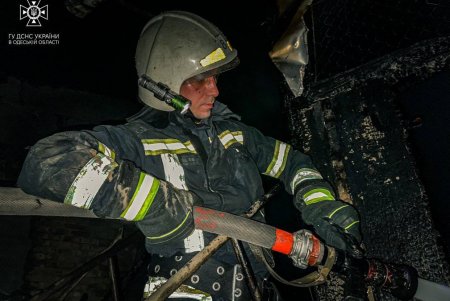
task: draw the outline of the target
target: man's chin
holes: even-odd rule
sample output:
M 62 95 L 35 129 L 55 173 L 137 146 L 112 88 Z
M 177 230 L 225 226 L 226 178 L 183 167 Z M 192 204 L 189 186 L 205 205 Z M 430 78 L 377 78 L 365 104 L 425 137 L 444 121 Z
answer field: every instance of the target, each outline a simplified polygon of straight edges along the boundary
M 197 119 L 201 120 L 208 119 L 211 115 L 211 111 L 207 111 L 209 112 L 203 112 L 195 114 L 194 115 Z

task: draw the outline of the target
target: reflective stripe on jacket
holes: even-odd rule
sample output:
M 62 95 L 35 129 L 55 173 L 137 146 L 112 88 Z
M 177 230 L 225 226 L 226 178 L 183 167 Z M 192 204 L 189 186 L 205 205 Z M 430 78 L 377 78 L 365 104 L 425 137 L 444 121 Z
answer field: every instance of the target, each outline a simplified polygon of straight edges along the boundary
M 216 101 L 211 118 L 199 122 L 175 112 L 161 112 L 147 107 L 123 125 L 113 126 L 98 126 L 91 131 L 63 132 L 40 140 L 29 152 L 18 181 L 19 186 L 26 192 L 91 210 L 99 216 L 118 218 L 135 221 L 146 236 L 148 244 L 158 244 L 158 247 L 174 253 L 180 248 L 188 249 L 185 238 L 193 232 L 192 208 L 194 204 L 241 215 L 263 192 L 260 173 L 280 179 L 291 194 L 301 186 L 314 182 L 313 188 L 320 187 L 321 175 L 313 166 L 309 157 L 295 150 L 288 144 L 263 135 L 256 129 L 244 124 L 224 105 Z M 198 143 L 200 142 L 208 159 L 202 158 Z

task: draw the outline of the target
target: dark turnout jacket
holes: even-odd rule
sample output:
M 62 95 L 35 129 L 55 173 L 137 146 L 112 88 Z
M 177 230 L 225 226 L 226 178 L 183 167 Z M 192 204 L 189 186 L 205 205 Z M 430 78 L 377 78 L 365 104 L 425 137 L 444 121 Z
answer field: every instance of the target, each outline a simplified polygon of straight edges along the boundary
M 123 125 L 113 126 L 103 125 L 88 131 L 62 132 L 40 140 L 30 149 L 17 183 L 25 192 L 91 210 L 98 216 L 123 219 L 135 222 L 147 238 L 147 243 L 150 250 L 168 253 L 190 249 L 196 252 L 204 245 L 196 239 L 191 247 L 185 238 L 193 233 L 192 206 L 196 204 L 210 208 L 237 214 L 243 213 L 263 192 L 261 174 L 280 179 L 288 192 L 292 194 L 301 187 L 317 188 L 323 181 L 323 187 L 328 187 L 307 156 L 295 150 L 288 144 L 263 135 L 256 129 L 244 124 L 223 104 L 216 102 L 210 119 L 199 121 L 177 112 L 161 112 L 147 107 Z

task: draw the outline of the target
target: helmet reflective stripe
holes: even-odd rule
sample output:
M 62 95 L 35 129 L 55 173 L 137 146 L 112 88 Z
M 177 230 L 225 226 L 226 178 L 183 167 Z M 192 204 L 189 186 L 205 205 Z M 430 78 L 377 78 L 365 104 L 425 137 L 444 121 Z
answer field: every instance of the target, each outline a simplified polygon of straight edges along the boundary
M 182 84 L 185 80 L 195 76 L 205 77 L 221 73 L 236 66 L 238 62 L 237 51 L 231 47 L 225 36 L 218 28 L 208 21 L 192 13 L 177 11 L 169 11 L 152 18 L 144 27 L 137 45 L 136 54 L 136 67 L 138 76 L 145 75 L 155 81 L 164 83 L 173 91 L 178 93 Z M 151 92 L 139 86 L 139 98 L 146 104 L 159 110 L 172 111 L 172 107 L 155 98 Z
M 222 60 L 226 58 L 226 57 L 222 49 L 221 48 L 217 48 L 217 49 L 210 53 L 210 54 L 200 61 L 201 66 L 205 67 L 210 65 L 214 63 Z

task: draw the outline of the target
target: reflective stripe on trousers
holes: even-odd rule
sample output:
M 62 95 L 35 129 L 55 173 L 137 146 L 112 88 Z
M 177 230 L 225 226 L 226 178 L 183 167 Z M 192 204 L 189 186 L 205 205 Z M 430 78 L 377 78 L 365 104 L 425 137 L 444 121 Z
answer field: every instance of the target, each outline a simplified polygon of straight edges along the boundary
M 240 265 L 231 265 L 226 263 L 220 262 L 214 258 L 210 258 L 203 264 L 201 268 L 190 277 L 184 284 L 185 285 L 179 292 L 175 292 L 169 299 L 176 298 L 177 301 L 183 300 L 226 301 L 241 301 L 251 300 L 248 290 L 246 286 L 243 273 Z M 144 292 L 144 296 L 150 294 L 157 284 L 163 282 L 174 274 L 188 262 L 195 254 L 180 254 L 170 257 L 165 257 L 154 254 L 148 267 L 149 279 Z M 184 295 L 179 295 L 181 291 Z

